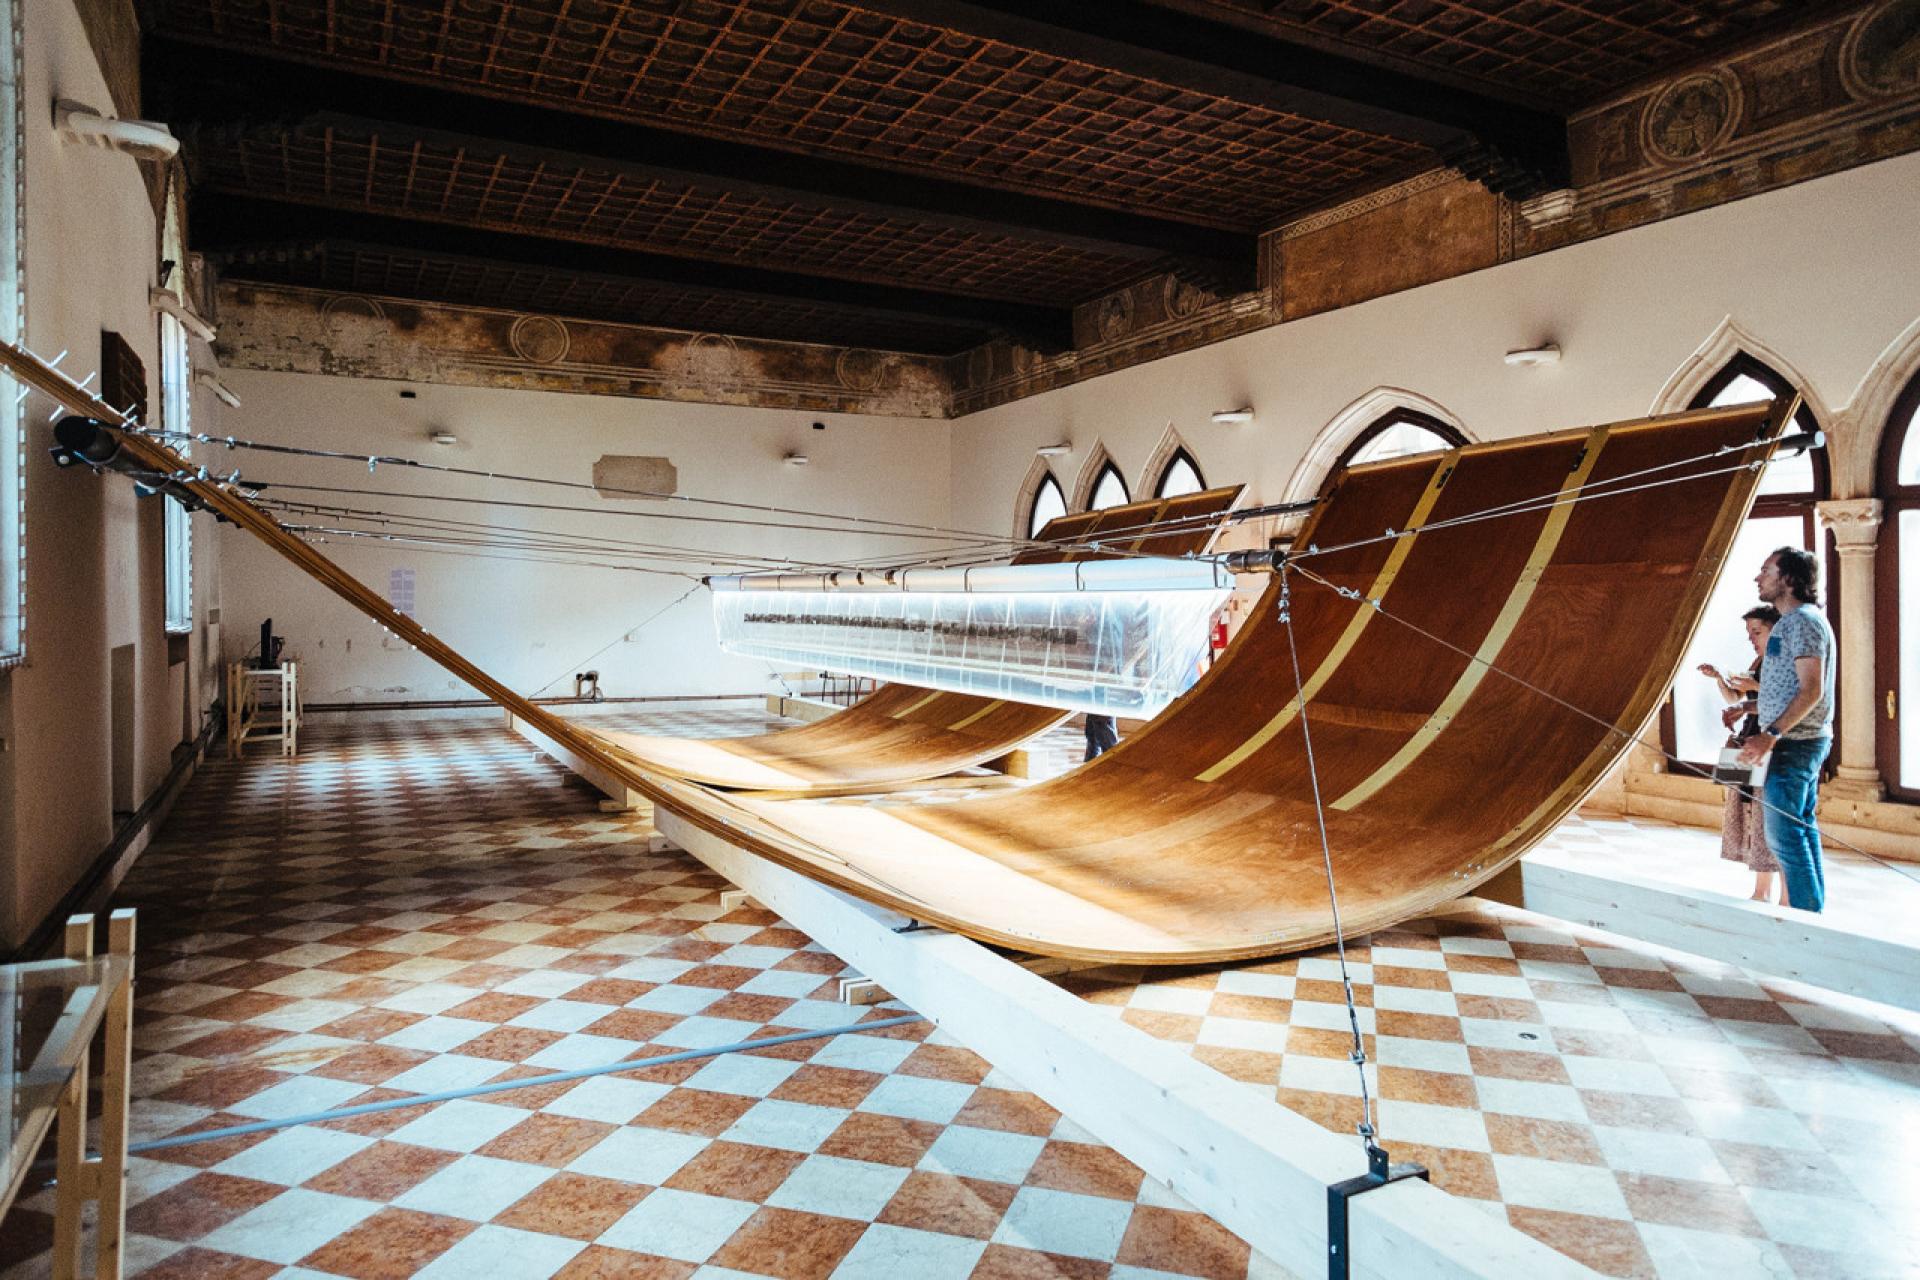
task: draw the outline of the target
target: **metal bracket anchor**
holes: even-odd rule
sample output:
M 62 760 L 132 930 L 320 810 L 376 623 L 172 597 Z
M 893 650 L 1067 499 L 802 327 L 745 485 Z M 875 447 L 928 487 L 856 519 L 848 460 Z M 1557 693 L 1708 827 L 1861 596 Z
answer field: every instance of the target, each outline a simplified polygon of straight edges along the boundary
M 1328 1280 L 1350 1280 L 1349 1202 L 1353 1197 L 1408 1178 L 1429 1180 L 1429 1173 L 1425 1166 L 1415 1163 L 1390 1164 L 1388 1151 L 1370 1142 L 1367 1146 L 1368 1170 L 1365 1174 L 1328 1186 Z

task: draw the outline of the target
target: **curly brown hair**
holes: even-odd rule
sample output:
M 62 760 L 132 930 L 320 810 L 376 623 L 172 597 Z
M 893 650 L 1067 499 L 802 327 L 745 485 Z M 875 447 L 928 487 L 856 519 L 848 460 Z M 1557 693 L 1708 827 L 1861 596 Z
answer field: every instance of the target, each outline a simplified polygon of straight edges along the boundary
M 1819 604 L 1819 561 L 1812 553 L 1797 547 L 1784 546 L 1775 550 L 1771 556 L 1779 573 L 1795 599 L 1806 604 Z

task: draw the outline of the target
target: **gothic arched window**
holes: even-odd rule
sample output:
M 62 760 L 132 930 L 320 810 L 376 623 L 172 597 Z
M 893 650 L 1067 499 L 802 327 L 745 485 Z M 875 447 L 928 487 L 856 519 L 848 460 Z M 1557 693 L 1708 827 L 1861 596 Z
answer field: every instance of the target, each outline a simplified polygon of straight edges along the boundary
M 1033 496 L 1029 510 L 1028 525 L 1028 538 L 1036 538 L 1049 522 L 1066 514 L 1067 508 L 1062 488 L 1050 473 L 1043 477 Z
M 1821 546 L 1815 505 L 1828 495 L 1826 463 L 1822 450 L 1809 452 L 1768 465 L 1748 519 L 1736 538 L 1722 576 L 1710 597 L 1663 718 L 1663 748 L 1690 764 L 1707 765 L 1714 760 L 1727 735 L 1719 719 L 1724 703 L 1713 682 L 1696 672 L 1702 663 L 1743 673 L 1755 658 L 1746 637 L 1742 615 L 1759 603 L 1752 579 L 1770 552 L 1783 545 L 1812 550 Z M 1690 408 L 1721 407 L 1791 396 L 1796 390 L 1782 374 L 1744 352 L 1736 357 L 1700 390 Z M 1836 579 L 1830 555 L 1820 586 L 1830 620 L 1838 621 L 1832 597 Z M 1801 431 L 1819 430 L 1819 423 L 1803 403 L 1793 427 Z M 1675 501 L 1684 500 L 1684 489 L 1674 489 Z

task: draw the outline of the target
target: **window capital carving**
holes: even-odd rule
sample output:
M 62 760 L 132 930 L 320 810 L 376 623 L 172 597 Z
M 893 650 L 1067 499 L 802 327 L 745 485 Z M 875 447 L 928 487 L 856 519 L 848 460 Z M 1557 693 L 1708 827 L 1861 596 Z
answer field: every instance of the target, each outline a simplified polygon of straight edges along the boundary
M 1833 531 L 1838 546 L 1842 554 L 1847 554 L 1849 548 L 1872 549 L 1883 517 L 1883 504 L 1879 499 L 1865 498 L 1823 500 L 1815 505 L 1823 526 Z

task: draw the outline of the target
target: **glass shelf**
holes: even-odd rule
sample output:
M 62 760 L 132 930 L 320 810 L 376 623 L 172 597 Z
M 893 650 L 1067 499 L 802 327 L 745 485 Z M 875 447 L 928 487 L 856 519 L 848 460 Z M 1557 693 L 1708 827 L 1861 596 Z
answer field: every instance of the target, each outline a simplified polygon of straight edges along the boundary
M 107 955 L 85 960 L 57 960 L 0 966 L 0 1084 L 4 1084 L 5 1108 L 0 1121 L 0 1214 L 10 1204 L 58 1110 L 61 1095 L 87 1052 L 113 993 L 130 974 L 130 957 Z

